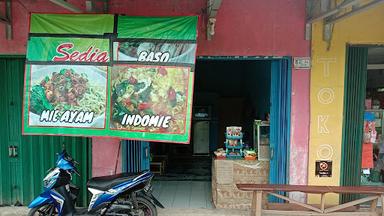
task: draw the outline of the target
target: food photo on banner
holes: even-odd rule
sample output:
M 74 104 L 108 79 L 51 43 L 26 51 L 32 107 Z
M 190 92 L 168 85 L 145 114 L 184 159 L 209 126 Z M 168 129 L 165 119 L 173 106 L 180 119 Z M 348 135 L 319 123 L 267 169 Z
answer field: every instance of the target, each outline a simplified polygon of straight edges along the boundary
M 23 123 L 23 134 L 32 134 L 113 137 L 165 142 L 188 143 L 190 138 L 191 117 L 195 58 L 196 52 L 196 35 L 197 17 L 135 17 L 106 15 L 32 14 L 28 44 L 25 77 Z M 97 21 L 103 24 L 99 27 Z M 98 27 L 91 28 L 92 24 Z
M 29 68 L 30 74 L 29 102 L 29 115 L 28 126 L 72 127 L 105 128 L 105 119 L 107 100 L 107 67 L 82 65 L 31 65 Z
M 190 68 L 184 67 L 158 66 L 128 65 L 124 66 L 121 65 L 112 67 L 111 80 L 112 89 L 111 94 L 111 104 L 112 104 L 110 129 L 119 129 L 131 131 L 145 131 L 161 133 L 169 133 L 184 134 L 185 130 L 188 97 L 188 85 L 190 73 Z

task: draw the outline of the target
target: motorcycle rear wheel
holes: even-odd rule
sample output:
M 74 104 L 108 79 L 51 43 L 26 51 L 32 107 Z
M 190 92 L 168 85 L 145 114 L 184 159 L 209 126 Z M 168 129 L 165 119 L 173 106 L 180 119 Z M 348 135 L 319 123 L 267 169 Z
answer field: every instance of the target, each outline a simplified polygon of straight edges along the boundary
M 150 201 L 149 200 L 139 196 L 138 198 L 137 196 L 138 207 L 140 212 L 142 212 L 143 213 L 139 215 L 141 216 L 157 216 L 157 210 L 155 205 Z
M 54 216 L 58 215 L 56 211 L 55 206 L 52 204 L 47 204 L 37 207 L 33 208 L 29 211 L 28 216 Z
M 140 196 L 136 197 L 136 198 L 138 206 L 138 209 L 121 210 L 121 209 L 116 211 L 112 210 L 107 212 L 106 215 L 122 214 L 130 216 L 157 216 L 157 210 L 155 205 L 149 200 L 144 197 Z

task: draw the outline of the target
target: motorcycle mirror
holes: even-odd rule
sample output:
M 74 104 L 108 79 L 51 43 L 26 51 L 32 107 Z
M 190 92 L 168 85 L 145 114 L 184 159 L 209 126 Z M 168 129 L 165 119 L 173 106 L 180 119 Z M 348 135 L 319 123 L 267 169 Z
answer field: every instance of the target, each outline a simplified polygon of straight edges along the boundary
M 80 173 L 75 169 L 72 171 L 80 177 Z

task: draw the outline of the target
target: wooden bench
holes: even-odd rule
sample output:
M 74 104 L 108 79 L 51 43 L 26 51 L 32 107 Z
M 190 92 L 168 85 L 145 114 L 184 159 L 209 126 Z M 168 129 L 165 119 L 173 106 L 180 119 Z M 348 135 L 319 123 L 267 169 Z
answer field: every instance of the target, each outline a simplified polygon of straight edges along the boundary
M 316 186 L 294 185 L 256 184 L 236 184 L 237 188 L 244 191 L 253 191 L 251 214 L 253 216 L 260 216 L 266 214 L 295 215 L 372 215 L 380 215 L 384 216 L 384 187 L 366 186 L 355 187 L 333 186 Z M 307 211 L 299 210 L 281 210 L 263 209 L 262 202 L 263 193 L 271 195 L 284 200 L 289 203 L 297 205 L 305 209 Z M 320 205 L 316 206 L 305 203 L 299 202 L 288 197 L 278 194 L 277 191 L 288 192 L 300 192 L 314 194 L 320 194 L 321 198 Z M 368 196 L 345 203 L 329 207 L 325 205 L 325 195 L 329 193 L 344 194 L 363 194 Z M 354 207 L 367 202 L 372 202 L 369 211 L 362 212 L 350 211 L 350 207 Z M 377 204 L 380 199 L 381 201 L 381 212 L 377 212 Z

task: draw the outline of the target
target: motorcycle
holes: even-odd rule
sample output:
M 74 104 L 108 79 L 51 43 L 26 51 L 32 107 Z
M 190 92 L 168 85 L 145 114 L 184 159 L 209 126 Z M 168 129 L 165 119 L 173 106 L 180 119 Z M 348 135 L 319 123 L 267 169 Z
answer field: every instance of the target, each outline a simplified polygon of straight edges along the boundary
M 93 194 L 90 202 L 88 208 L 75 208 L 75 205 L 79 190 L 80 189 L 71 184 L 72 176 L 74 174 L 80 175 L 76 167 L 77 163 L 65 150 L 58 155 L 56 167 L 49 170 L 47 175 L 43 180 L 44 188 L 44 192 L 34 199 L 28 207 L 30 210 L 28 216 L 38 215 L 42 216 L 53 215 L 63 216 L 84 215 L 132 216 L 157 216 L 157 211 L 156 207 L 165 208 L 152 194 L 152 188 L 151 181 L 154 175 L 148 171 L 137 173 L 126 173 L 115 175 L 91 178 L 87 183 L 88 190 Z

